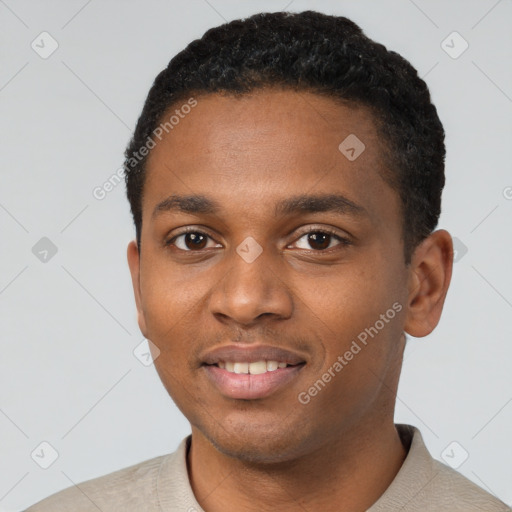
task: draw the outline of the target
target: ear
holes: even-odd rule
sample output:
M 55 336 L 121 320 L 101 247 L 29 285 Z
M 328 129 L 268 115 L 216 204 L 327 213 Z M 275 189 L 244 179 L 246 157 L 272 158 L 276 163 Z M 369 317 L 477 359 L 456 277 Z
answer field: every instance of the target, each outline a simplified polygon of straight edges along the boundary
M 445 230 L 437 230 L 420 243 L 414 252 L 411 260 L 408 286 L 409 290 L 406 320 L 404 326 L 406 332 L 415 337 L 424 337 L 431 333 L 439 322 L 444 303 L 451 279 L 453 262 L 453 243 L 450 234 Z
M 144 337 L 146 337 L 146 323 L 142 303 L 142 299 L 140 285 L 140 256 L 136 240 L 132 240 L 128 245 L 127 254 L 128 263 L 131 275 L 134 292 L 138 318 L 138 325 Z

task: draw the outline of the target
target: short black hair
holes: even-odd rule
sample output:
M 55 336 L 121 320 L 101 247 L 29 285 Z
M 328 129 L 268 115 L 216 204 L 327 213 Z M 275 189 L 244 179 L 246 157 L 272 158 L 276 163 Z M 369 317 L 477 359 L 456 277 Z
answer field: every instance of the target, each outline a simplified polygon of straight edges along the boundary
M 405 263 L 409 264 L 413 249 L 436 228 L 441 209 L 441 194 L 445 183 L 444 168 L 445 154 L 444 131 L 426 84 L 419 76 L 415 68 L 399 54 L 368 38 L 357 24 L 349 19 L 308 10 L 300 13 L 280 12 L 257 14 L 245 19 L 235 20 L 209 30 L 199 39 L 194 40 L 171 60 L 166 68 L 157 75 L 149 92 L 132 137 L 126 150 L 124 167 L 128 198 L 135 225 L 138 246 L 141 250 L 142 203 L 148 150 L 158 128 L 169 114 L 170 108 L 197 95 L 215 93 L 239 95 L 263 88 L 274 87 L 318 93 L 350 105 L 366 106 L 371 112 L 380 138 L 386 170 L 384 178 L 398 193 L 401 201 L 402 229 Z

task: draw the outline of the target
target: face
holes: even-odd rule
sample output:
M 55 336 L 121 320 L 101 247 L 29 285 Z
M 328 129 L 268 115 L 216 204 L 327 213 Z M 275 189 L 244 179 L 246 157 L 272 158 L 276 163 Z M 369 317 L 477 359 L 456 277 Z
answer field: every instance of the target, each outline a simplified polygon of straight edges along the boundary
M 396 389 L 404 341 L 403 333 L 410 276 L 403 257 L 400 204 L 397 193 L 383 181 L 382 145 L 369 112 L 364 108 L 344 106 L 318 94 L 269 89 L 238 98 L 213 94 L 197 97 L 197 105 L 150 151 L 144 194 L 140 260 L 134 241 L 128 251 L 142 333 L 161 351 L 154 363 L 164 385 L 195 431 L 210 441 L 223 453 L 249 460 L 286 460 L 311 451 L 362 425 L 373 425 L 393 415 L 394 400 L 390 391 Z M 275 351 L 264 356 L 295 365 L 269 371 L 241 376 L 221 367 L 236 359 L 235 352 L 218 356 L 210 352 L 223 347 L 247 350 L 264 345 L 289 351 L 288 356 Z M 247 360 L 255 362 L 260 356 L 252 354 Z M 247 371 L 242 361 L 235 369 Z

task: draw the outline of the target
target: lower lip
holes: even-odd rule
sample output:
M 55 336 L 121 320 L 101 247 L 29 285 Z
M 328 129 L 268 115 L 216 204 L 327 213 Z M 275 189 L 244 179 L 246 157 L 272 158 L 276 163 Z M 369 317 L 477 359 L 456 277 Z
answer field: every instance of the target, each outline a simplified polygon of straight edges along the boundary
M 304 364 L 299 365 L 290 366 L 261 374 L 254 375 L 250 374 L 237 374 L 218 367 L 213 365 L 204 365 L 208 378 L 214 383 L 219 390 L 221 394 L 229 398 L 240 399 L 258 399 L 267 397 L 290 382 L 297 377 Z

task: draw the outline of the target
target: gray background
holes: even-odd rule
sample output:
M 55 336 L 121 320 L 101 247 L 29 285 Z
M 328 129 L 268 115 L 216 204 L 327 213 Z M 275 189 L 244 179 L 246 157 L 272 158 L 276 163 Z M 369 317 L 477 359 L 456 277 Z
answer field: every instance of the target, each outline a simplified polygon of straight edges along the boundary
M 125 248 L 134 233 L 123 183 L 99 200 L 92 195 L 122 165 L 122 155 L 154 77 L 180 49 L 214 25 L 261 11 L 314 9 L 349 16 L 373 38 L 408 58 L 428 83 L 447 133 L 447 178 L 440 225 L 457 238 L 458 258 L 440 326 L 429 337 L 409 341 L 397 402 L 396 421 L 418 425 L 433 456 L 459 466 L 458 471 L 512 505 L 511 426 L 512 287 L 511 254 L 512 175 L 511 171 L 512 99 L 512 4 L 511 0 L 451 1 L 224 1 L 218 0 L 156 1 L 52 1 L 0 0 L 0 126 L 1 156 L 0 225 L 1 232 L 0 273 L 1 339 L 0 378 L 0 511 L 15 511 L 63 488 L 170 451 L 189 433 L 189 425 L 165 392 L 152 365 L 132 353 L 144 341 L 138 329 Z M 55 53 L 44 59 L 31 46 L 33 40 L 39 52 L 51 50 L 51 40 L 42 33 L 46 30 L 59 45 Z

